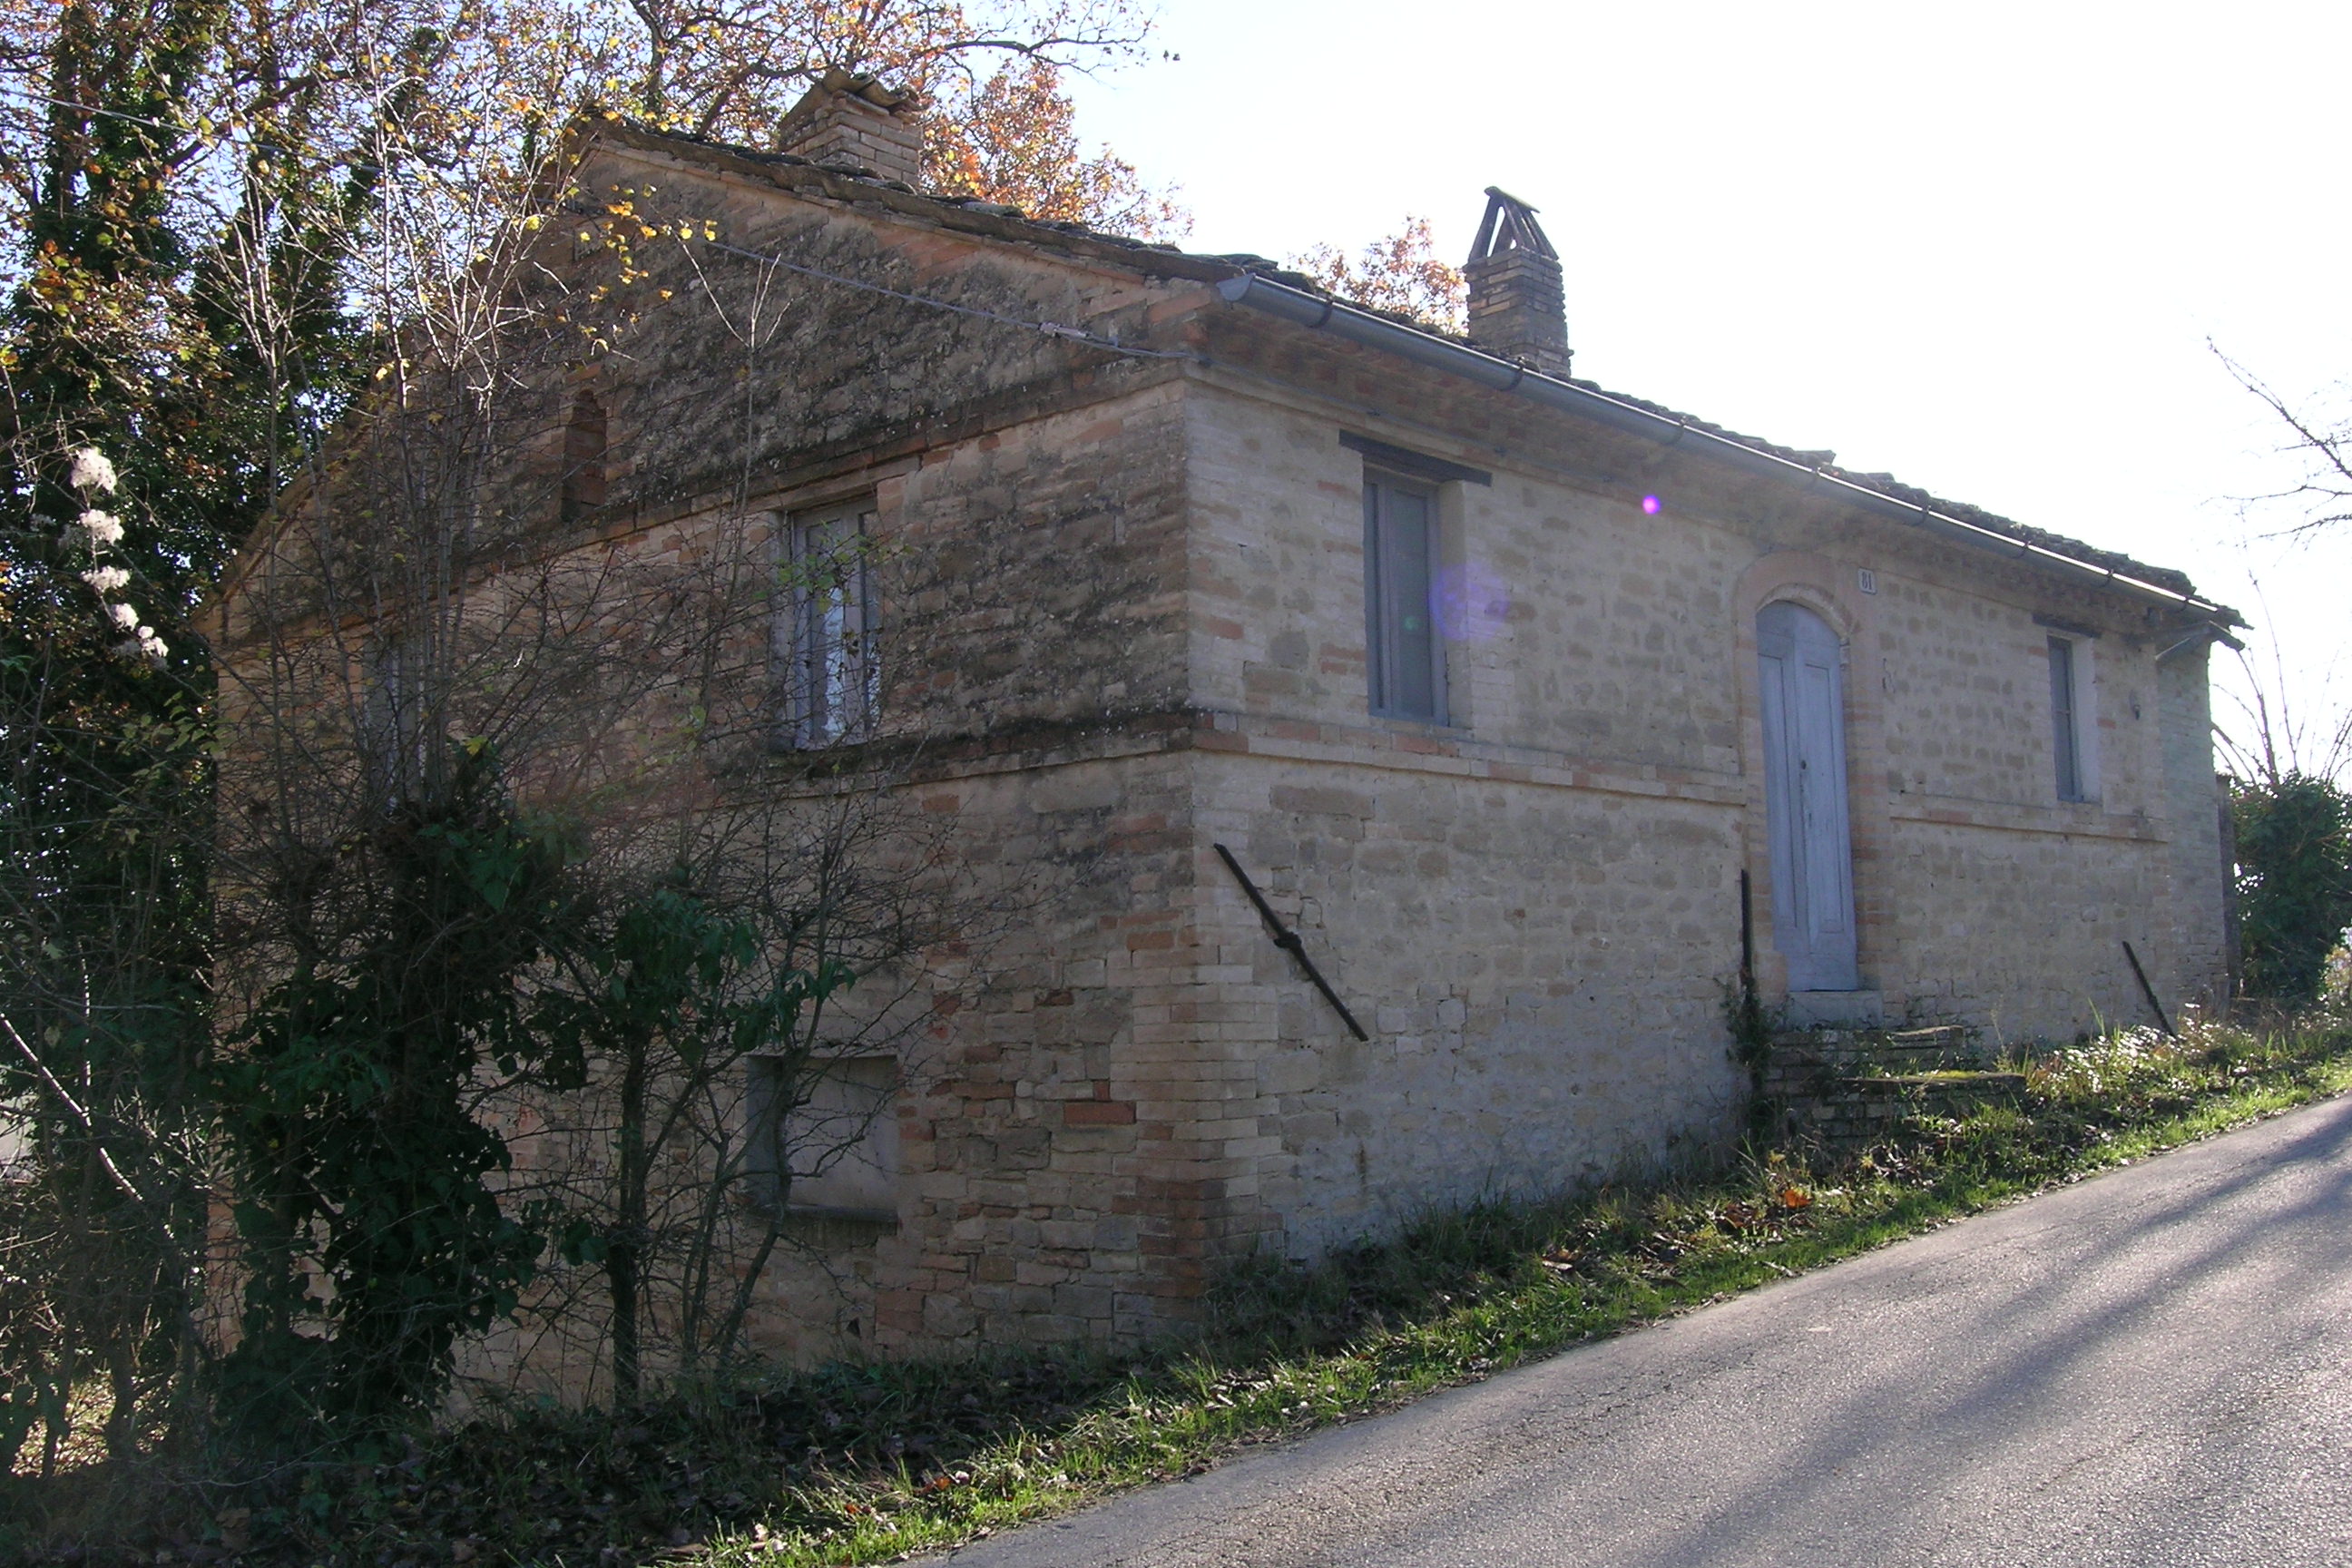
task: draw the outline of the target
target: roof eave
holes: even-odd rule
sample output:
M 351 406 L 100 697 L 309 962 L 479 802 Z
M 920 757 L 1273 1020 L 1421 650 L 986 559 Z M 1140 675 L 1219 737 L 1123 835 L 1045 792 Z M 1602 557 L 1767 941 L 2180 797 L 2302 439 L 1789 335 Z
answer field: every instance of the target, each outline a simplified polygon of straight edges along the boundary
M 1555 407 L 1667 446 L 1684 445 L 1784 478 L 1830 489 L 1882 514 L 1994 552 L 2223 626 L 2246 625 L 2235 610 L 2101 563 L 2069 554 L 2038 540 L 2001 531 L 1872 487 L 1822 466 L 1808 464 L 1686 419 L 1678 418 L 1318 295 L 1244 270 L 1218 284 L 1220 297 L 1312 330 L 1332 331 L 1343 338 Z

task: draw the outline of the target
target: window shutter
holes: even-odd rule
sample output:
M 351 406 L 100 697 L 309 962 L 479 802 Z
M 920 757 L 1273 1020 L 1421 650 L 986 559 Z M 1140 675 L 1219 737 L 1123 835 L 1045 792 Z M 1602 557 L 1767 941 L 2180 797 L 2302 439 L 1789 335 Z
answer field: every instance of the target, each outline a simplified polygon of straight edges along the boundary
M 1433 493 L 1426 489 L 1368 475 L 1364 488 L 1367 658 L 1370 710 L 1378 715 L 1444 722 L 1443 649 L 1433 610 L 1437 539 Z
M 880 692 L 875 596 L 865 541 L 873 514 L 869 501 L 793 518 L 785 525 L 781 560 L 785 590 L 778 607 L 774 646 L 780 687 L 779 734 L 782 743 L 811 749 L 866 737 L 872 728 Z
M 2055 780 L 2058 797 L 2064 802 L 2083 800 L 2079 730 L 2077 725 L 2074 646 L 2069 640 L 2053 637 L 2047 639 L 2051 686 Z

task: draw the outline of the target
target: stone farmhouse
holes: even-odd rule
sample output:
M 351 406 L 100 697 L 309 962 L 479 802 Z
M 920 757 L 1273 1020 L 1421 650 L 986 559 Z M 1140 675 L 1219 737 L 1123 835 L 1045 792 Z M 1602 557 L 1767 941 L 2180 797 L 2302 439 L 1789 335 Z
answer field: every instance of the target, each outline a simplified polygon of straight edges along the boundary
M 785 558 L 863 538 L 875 547 L 839 590 L 778 604 L 776 659 L 815 674 L 776 721 L 776 765 L 901 766 L 925 812 L 951 820 L 969 863 L 1034 879 L 1033 912 L 922 1059 L 857 1066 L 890 1105 L 858 1170 L 803 1187 L 845 1294 L 797 1315 L 781 1274 L 771 1342 L 808 1354 L 847 1334 L 890 1353 L 991 1342 L 1132 1340 L 1185 1320 L 1222 1264 L 1255 1249 L 1304 1257 L 1482 1192 L 1550 1190 L 1727 1138 L 1748 1091 L 1726 1025 L 1747 924 L 1763 1000 L 1800 1019 L 1965 1023 L 2000 1041 L 2053 1039 L 2147 1015 L 2125 942 L 2167 1007 L 2225 997 L 2225 850 L 2210 735 L 2207 654 L 2236 619 L 2182 576 L 1696 420 L 1571 377 L 1559 261 L 1532 207 L 1493 191 L 1472 259 L 1467 338 L 1347 304 L 1259 257 L 1192 255 L 919 191 L 915 103 L 836 75 L 754 150 L 603 121 L 576 132 L 579 199 L 715 234 L 680 289 L 739 301 L 760 281 L 787 306 L 748 375 L 659 316 L 580 385 L 549 504 L 585 539 L 669 541 L 754 528 Z

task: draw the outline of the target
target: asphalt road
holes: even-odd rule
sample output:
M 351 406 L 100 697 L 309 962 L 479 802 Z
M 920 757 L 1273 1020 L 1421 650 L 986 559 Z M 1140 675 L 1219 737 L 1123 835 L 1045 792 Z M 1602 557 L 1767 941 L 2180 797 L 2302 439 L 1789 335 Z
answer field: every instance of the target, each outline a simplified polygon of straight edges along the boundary
M 952 1555 L 953 1568 L 1307 1568 L 1803 1565 L 2352 1565 L 2352 1099 L 2279 1118 L 1627 1336 L 1048 1523 L 984 1541 Z

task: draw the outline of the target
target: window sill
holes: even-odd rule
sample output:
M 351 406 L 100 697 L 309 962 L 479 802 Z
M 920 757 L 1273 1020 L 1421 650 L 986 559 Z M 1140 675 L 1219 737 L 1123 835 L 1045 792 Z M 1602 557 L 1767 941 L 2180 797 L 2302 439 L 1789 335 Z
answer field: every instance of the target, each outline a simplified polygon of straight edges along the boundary
M 880 1210 L 794 1205 L 786 1210 L 781 1221 L 782 1232 L 798 1242 L 815 1248 L 835 1250 L 871 1246 L 886 1237 L 897 1235 L 902 1226 L 896 1212 Z
M 1373 726 L 1386 731 L 1444 739 L 1467 741 L 1475 738 L 1473 730 L 1467 726 L 1371 710 L 1366 717 Z
M 865 745 L 874 738 L 871 733 L 862 731 L 823 739 L 812 739 L 786 733 L 772 733 L 766 743 L 770 753 L 783 755 L 822 756 L 854 751 Z

